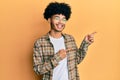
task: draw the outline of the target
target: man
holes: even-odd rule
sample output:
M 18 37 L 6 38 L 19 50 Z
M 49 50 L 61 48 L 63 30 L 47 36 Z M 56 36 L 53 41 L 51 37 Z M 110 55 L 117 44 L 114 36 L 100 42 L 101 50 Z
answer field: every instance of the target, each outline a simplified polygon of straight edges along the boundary
M 62 33 L 62 32 L 65 27 L 66 22 L 70 17 L 71 13 L 71 9 L 69 5 L 65 3 L 51 2 L 46 8 L 44 14 L 44 18 L 49 21 L 51 29 L 50 30 L 47 34 L 43 36 L 35 42 L 34 47 L 33 62 L 34 71 L 38 74 L 42 74 L 43 76 L 43 80 L 80 80 L 79 77 L 77 66 L 83 59 L 85 57 L 88 47 L 92 42 L 93 44 L 93 39 L 95 32 L 89 35 L 85 36 L 85 37 L 80 46 L 80 48 L 77 48 L 74 38 L 70 35 Z

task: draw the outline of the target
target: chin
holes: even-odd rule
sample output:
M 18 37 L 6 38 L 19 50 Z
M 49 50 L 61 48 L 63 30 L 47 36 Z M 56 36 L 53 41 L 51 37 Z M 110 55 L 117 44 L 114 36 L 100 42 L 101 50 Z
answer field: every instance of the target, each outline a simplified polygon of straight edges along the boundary
M 54 30 L 57 32 L 62 32 L 64 30 Z

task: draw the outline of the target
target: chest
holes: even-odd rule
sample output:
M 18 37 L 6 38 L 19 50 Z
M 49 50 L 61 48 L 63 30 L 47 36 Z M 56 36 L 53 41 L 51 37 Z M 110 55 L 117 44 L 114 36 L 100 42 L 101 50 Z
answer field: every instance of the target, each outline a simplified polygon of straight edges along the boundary
M 69 49 L 71 50 L 67 51 L 67 56 L 69 60 L 71 60 L 75 58 L 77 49 L 75 43 L 73 41 L 69 40 L 70 41 L 59 42 L 55 43 L 55 44 L 49 41 L 45 42 L 46 43 L 42 43 L 41 48 L 42 51 L 41 51 L 44 57 L 44 59 L 48 59 L 47 60 L 52 57 L 53 57 L 55 53 L 56 53 L 61 49 Z

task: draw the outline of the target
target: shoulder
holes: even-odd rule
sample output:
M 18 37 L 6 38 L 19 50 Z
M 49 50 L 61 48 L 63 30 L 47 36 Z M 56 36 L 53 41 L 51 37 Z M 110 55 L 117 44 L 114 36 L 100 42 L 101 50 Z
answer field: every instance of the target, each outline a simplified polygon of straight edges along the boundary
M 38 46 L 44 43 L 48 42 L 49 37 L 48 36 L 46 33 L 45 35 L 44 35 L 39 38 L 35 40 L 34 45 L 38 45 Z

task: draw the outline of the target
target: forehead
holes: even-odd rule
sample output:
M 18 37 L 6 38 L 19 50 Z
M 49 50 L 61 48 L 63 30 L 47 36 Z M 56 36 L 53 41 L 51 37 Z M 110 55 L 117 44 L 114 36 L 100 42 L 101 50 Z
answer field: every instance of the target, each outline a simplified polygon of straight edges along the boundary
M 66 18 L 63 14 L 56 14 L 51 17 L 55 17 Z

